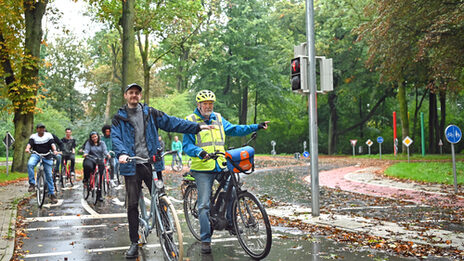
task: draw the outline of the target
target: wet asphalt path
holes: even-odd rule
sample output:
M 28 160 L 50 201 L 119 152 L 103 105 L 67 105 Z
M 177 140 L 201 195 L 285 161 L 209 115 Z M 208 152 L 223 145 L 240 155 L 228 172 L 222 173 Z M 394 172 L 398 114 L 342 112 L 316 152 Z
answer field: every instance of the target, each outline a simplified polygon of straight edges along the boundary
M 51 206 L 47 200 L 42 209 L 37 208 L 35 196 L 18 213 L 25 218 L 27 237 L 23 239 L 22 251 L 24 260 L 125 260 L 124 253 L 128 247 L 129 242 L 127 221 L 124 205 L 124 189 L 122 185 L 114 189 L 110 195 L 106 196 L 104 202 L 99 202 L 96 206 L 84 200 L 82 196 L 82 186 L 79 181 L 73 188 L 63 190 L 58 194 L 59 200 L 58 204 Z M 373 260 L 373 256 L 379 260 L 411 260 L 403 258 L 391 256 L 385 253 L 375 252 L 368 250 L 359 251 L 347 246 L 339 244 L 322 237 L 312 237 L 298 230 L 280 227 L 273 227 L 273 243 L 271 252 L 266 260 L 316 260 L 338 259 L 351 260 Z M 176 208 L 179 212 L 184 238 L 184 260 L 253 260 L 243 251 L 236 238 L 223 231 L 215 232 L 212 245 L 213 251 L 212 255 L 200 255 L 200 243 L 195 240 L 188 230 L 183 214 L 178 183 L 180 179 L 168 182 L 168 194 L 172 196 Z M 148 239 L 148 243 L 139 252 L 140 260 L 163 260 L 157 237 L 153 232 Z

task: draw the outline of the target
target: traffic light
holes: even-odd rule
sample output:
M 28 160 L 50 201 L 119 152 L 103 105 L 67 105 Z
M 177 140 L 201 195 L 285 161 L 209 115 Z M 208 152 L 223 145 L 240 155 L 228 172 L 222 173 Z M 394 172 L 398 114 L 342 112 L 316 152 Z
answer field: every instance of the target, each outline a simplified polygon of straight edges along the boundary
M 301 92 L 307 90 L 307 82 L 306 84 L 307 78 L 307 63 L 304 57 L 298 57 L 291 60 L 291 85 L 292 91 L 297 92 Z

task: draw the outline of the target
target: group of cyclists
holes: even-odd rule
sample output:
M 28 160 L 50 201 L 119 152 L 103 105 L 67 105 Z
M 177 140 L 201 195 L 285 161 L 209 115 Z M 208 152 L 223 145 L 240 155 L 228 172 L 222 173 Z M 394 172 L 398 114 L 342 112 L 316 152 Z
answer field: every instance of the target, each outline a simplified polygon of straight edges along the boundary
M 243 125 L 235 125 L 230 123 L 218 113 L 213 111 L 216 96 L 212 91 L 204 90 L 197 93 L 196 98 L 197 106 L 192 114 L 183 119 L 168 115 L 161 111 L 140 102 L 142 95 L 142 87 L 134 82 L 125 88 L 124 97 L 127 103 L 119 109 L 113 118 L 111 126 L 103 126 L 103 138 L 96 132 L 91 132 L 83 150 L 85 159 L 83 164 L 84 170 L 84 183 L 86 183 L 91 172 L 99 162 L 94 158 L 105 158 L 112 159 L 112 168 L 119 164 L 119 172 L 125 179 L 126 202 L 130 243 L 129 250 L 125 253 L 127 259 L 138 258 L 139 224 L 139 215 L 138 204 L 143 182 L 151 192 L 152 171 L 159 173 L 164 169 L 164 162 L 159 160 L 160 151 L 159 129 L 169 132 L 176 132 L 184 134 L 181 144 L 184 152 L 193 159 L 190 170 L 198 188 L 198 206 L 201 240 L 201 254 L 211 254 L 211 233 L 209 219 L 210 198 L 212 186 L 215 179 L 220 179 L 224 172 L 224 158 L 211 159 L 210 154 L 220 151 L 224 152 L 225 136 L 243 136 L 261 129 L 267 129 L 268 121 L 257 124 Z M 59 154 L 52 135 L 46 132 L 44 124 L 37 124 L 37 133 L 32 135 L 25 151 L 30 152 L 30 148 L 39 152 L 53 151 L 54 155 Z M 56 202 L 51 177 L 51 159 L 44 160 L 51 203 Z M 32 154 L 28 164 L 30 191 L 34 189 L 34 167 L 37 163 L 37 157 Z M 150 160 L 127 161 L 133 156 Z M 60 140 L 67 142 L 72 139 L 67 130 L 66 137 Z M 176 149 L 180 146 L 180 141 L 176 139 Z M 228 230 L 233 230 L 229 220 Z M 75 140 L 72 149 L 74 155 Z

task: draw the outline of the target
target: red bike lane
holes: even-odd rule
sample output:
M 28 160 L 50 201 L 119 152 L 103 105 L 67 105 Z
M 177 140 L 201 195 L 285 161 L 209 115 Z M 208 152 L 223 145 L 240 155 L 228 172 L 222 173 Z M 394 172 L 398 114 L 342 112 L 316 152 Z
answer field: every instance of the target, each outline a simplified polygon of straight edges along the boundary
M 346 175 L 364 169 L 356 166 L 352 166 L 350 167 L 340 168 L 327 171 L 323 171 L 319 173 L 319 182 L 321 186 L 329 187 L 330 188 L 373 196 L 389 198 L 413 202 L 417 204 L 447 206 L 464 206 L 464 199 L 461 197 L 457 197 L 451 194 L 446 194 L 422 190 L 408 189 L 391 186 L 392 182 L 388 182 L 389 185 L 385 185 L 371 184 L 363 182 L 358 182 L 345 178 Z M 309 176 L 304 179 L 310 183 L 311 178 Z

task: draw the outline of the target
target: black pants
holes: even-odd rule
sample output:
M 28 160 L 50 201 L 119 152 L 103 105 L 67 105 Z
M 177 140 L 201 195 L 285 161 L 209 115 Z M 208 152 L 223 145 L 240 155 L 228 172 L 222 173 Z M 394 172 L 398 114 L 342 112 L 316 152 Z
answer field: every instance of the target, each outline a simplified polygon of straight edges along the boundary
M 151 192 L 152 180 L 152 169 L 151 164 L 148 163 L 144 164 L 136 164 L 136 174 L 132 176 L 125 176 L 125 182 L 127 198 L 127 212 L 129 227 L 129 233 L 130 239 L 132 243 L 137 243 L 139 239 L 138 231 L 139 221 L 139 214 L 138 205 L 141 192 L 142 184 L 142 180 L 146 185 L 149 192 Z
M 84 182 L 88 181 L 91 173 L 95 170 L 97 164 L 94 160 L 87 158 L 86 157 L 83 162 Z M 98 190 L 101 190 L 102 179 L 103 177 L 103 173 L 105 169 L 103 162 L 98 162 L 98 167 L 99 172 L 100 176 L 100 180 Z
M 75 172 L 75 155 L 73 154 L 69 155 L 65 155 L 63 154 L 62 158 L 63 164 L 64 166 L 64 162 L 69 160 L 71 165 L 70 166 L 70 170 L 71 172 Z

